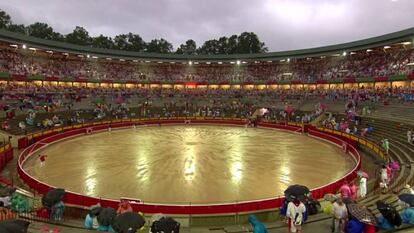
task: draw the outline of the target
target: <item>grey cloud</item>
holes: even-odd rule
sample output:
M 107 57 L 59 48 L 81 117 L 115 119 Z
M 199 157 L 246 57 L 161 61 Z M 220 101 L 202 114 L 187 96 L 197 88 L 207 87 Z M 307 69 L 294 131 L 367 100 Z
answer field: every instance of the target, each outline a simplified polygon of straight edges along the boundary
M 45 22 L 61 33 L 69 33 L 76 25 L 83 26 L 94 36 L 101 34 L 112 36 L 122 33 L 133 32 L 139 34 L 146 40 L 157 38 L 164 38 L 173 43 L 175 48 L 186 40 L 192 38 L 199 44 L 206 40 L 225 35 L 228 36 L 246 31 L 255 31 L 272 51 L 286 50 L 318 46 L 345 42 L 370 37 L 408 28 L 413 26 L 412 13 L 414 9 L 414 1 L 410 0 L 279 0 L 259 0 L 253 1 L 231 0 L 121 0 L 16 0 L 12 1 L 2 0 L 0 4 L 0 8 L 8 12 L 16 23 L 29 24 L 36 21 Z

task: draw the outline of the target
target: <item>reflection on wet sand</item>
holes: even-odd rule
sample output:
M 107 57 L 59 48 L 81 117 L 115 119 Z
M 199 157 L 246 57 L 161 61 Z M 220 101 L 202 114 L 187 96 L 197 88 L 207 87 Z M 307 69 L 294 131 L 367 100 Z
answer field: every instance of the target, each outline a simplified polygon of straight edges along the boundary
M 191 126 L 157 126 L 100 133 L 73 139 L 52 145 L 39 152 L 48 155 L 45 168 L 41 166 L 34 156 L 25 165 L 26 170 L 41 181 L 76 192 L 99 197 L 112 198 L 129 197 L 151 202 L 166 203 L 203 203 L 240 201 L 271 197 L 282 194 L 287 186 L 294 183 L 304 184 L 311 188 L 317 187 L 330 182 L 346 174 L 353 167 L 353 161 L 332 145 L 304 136 L 272 130 L 221 126 Z

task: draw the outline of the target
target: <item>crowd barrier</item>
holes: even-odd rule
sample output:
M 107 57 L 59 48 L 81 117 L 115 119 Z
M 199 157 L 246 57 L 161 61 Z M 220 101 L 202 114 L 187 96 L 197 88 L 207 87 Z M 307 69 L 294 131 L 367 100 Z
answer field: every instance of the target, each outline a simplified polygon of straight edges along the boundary
M 143 125 L 160 124 L 183 124 L 187 123 L 196 124 L 244 125 L 246 122 L 242 119 L 219 119 L 207 118 L 201 119 L 197 118 L 191 119 L 183 118 L 167 119 L 160 118 L 156 119 L 134 119 L 98 122 L 64 127 L 43 132 L 29 135 L 18 144 L 25 147 L 18 159 L 18 173 L 21 179 L 32 189 L 41 194 L 45 194 L 53 187 L 38 180 L 27 174 L 23 168 L 26 159 L 39 149 L 59 140 L 74 136 L 79 136 L 84 135 L 90 132 L 105 130 Z M 280 207 L 283 203 L 285 197 L 282 196 L 272 198 L 233 203 L 211 204 L 189 204 L 185 205 L 171 204 L 162 204 L 139 202 L 140 201 L 131 203 L 134 210 L 143 212 L 148 214 L 161 213 L 176 215 L 216 215 L 265 211 L 274 209 Z M 321 198 L 327 193 L 335 193 L 344 182 L 353 180 L 357 176 L 357 172 L 361 166 L 361 160 L 358 152 L 353 143 L 350 143 L 332 135 L 320 131 L 311 127 L 304 127 L 300 124 L 279 124 L 267 122 L 262 122 L 258 124 L 258 128 L 268 128 L 294 132 L 301 132 L 306 128 L 308 135 L 328 141 L 340 147 L 346 146 L 346 151 L 355 161 L 356 166 L 342 178 L 321 187 L 311 190 L 312 196 L 317 199 Z M 66 204 L 76 206 L 82 208 L 87 208 L 98 203 L 105 207 L 110 207 L 117 208 L 120 200 L 107 199 L 87 196 L 69 191 L 65 194 L 64 200 Z
M 13 149 L 10 143 L 9 143 L 0 147 L 0 171 L 2 171 L 8 162 L 12 160 L 13 158 Z
M 13 149 L 10 143 L 8 143 L 0 147 L 0 171 L 1 173 L 9 161 L 11 161 L 13 158 Z M 8 185 L 12 185 L 12 181 L 8 180 L 8 177 L 4 178 L 0 176 L 0 183 L 3 184 Z
M 341 138 L 346 141 L 362 145 L 373 151 L 375 155 L 379 156 L 380 159 L 384 161 L 388 161 L 387 155 L 386 154 L 382 148 L 377 144 L 366 139 L 356 136 L 355 135 L 340 131 L 326 128 L 318 128 L 318 130 L 326 133 L 334 135 Z

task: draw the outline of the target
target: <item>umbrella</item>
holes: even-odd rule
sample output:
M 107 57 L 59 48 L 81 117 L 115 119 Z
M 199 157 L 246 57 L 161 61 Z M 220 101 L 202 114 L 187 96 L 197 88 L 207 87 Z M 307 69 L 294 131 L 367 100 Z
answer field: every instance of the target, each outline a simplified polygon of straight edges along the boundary
M 6 220 L 8 221 L 4 221 L 0 222 L 0 232 L 5 233 L 24 233 L 28 231 L 28 227 L 30 223 L 30 222 L 22 220 Z
M 50 208 L 56 204 L 57 203 L 63 200 L 64 195 L 66 190 L 58 188 L 56 189 L 52 189 L 47 192 L 42 198 L 42 202 L 43 206 Z
M 108 226 L 112 224 L 113 223 L 116 216 L 116 210 L 112 208 L 108 207 L 110 208 L 104 208 L 100 211 L 98 216 L 97 217 L 98 223 L 103 226 Z
M 401 217 L 393 206 L 384 202 L 380 200 L 376 202 L 376 204 L 378 209 L 385 219 L 391 224 L 396 226 L 400 226 L 402 223 Z
M 363 177 L 367 179 L 369 178 L 369 176 L 366 172 L 362 171 L 358 171 L 357 175 L 358 173 L 358 177 L 359 176 Z
M 348 198 L 342 198 L 343 203 L 347 204 L 345 205 L 351 204 L 355 204 L 356 203 L 352 198 L 346 197 Z
M 164 217 L 154 222 L 151 227 L 151 232 L 154 233 L 178 233 L 180 228 L 180 224 L 170 217 Z
M 143 226 L 145 225 L 145 219 L 140 215 L 136 213 L 132 212 L 127 212 L 117 216 L 113 225 L 112 226 L 115 231 L 119 233 L 124 233 L 135 232 Z
M 92 217 L 98 216 L 103 209 L 103 208 L 99 206 L 95 206 L 91 208 L 89 212 L 89 215 Z
M 406 194 L 403 194 L 399 195 L 399 199 L 404 202 L 411 206 L 412 208 L 414 205 L 414 195 L 412 194 L 404 193 Z
M 363 223 L 374 225 L 378 224 L 377 223 L 377 221 L 374 215 L 365 207 L 359 204 L 348 204 L 347 206 L 349 214 L 355 218 L 359 221 Z
M 310 190 L 305 186 L 296 184 L 288 187 L 284 192 L 285 197 L 290 198 L 302 198 L 308 194 L 309 194 Z

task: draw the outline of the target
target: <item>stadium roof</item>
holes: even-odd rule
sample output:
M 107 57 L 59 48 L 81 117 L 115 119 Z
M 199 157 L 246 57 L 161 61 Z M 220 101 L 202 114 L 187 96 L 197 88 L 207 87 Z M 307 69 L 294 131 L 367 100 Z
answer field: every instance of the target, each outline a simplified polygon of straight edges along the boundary
M 18 44 L 25 44 L 29 47 L 33 47 L 37 49 L 45 50 L 50 50 L 58 52 L 64 52 L 74 54 L 78 54 L 94 56 L 102 58 L 107 58 L 131 60 L 144 60 L 167 61 L 228 61 L 235 60 L 258 61 L 278 60 L 292 58 L 300 58 L 322 56 L 327 56 L 344 52 L 348 52 L 361 50 L 383 46 L 403 42 L 414 42 L 414 27 L 404 30 L 384 35 L 346 43 L 313 48 L 287 51 L 263 53 L 259 54 L 243 54 L 221 55 L 192 55 L 170 54 L 163 54 L 125 51 L 121 50 L 114 50 L 75 45 L 67 43 L 42 39 L 29 36 L 0 29 L 0 41 Z

